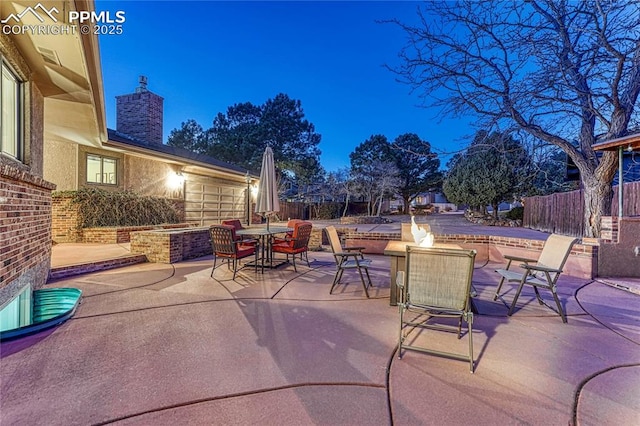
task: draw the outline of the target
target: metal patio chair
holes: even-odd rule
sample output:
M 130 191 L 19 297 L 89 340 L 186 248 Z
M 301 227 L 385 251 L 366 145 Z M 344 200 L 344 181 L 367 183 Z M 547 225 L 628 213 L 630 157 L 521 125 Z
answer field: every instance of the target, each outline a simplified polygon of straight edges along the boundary
M 210 228 L 210 234 L 214 258 L 214 262 L 211 274 L 212 278 L 216 267 L 217 259 L 221 258 L 226 261 L 229 268 L 233 266 L 233 278 L 234 280 L 239 269 L 239 261 L 250 256 L 254 256 L 254 263 L 255 271 L 257 272 L 258 259 L 257 240 L 253 239 L 238 239 L 235 233 L 235 227 L 231 225 L 212 225 Z
M 366 247 L 343 247 L 340 241 L 337 231 L 334 226 L 329 226 L 325 228 L 335 260 L 337 269 L 330 291 L 331 295 L 336 285 L 340 283 L 345 270 L 350 269 L 357 270 L 367 298 L 369 298 L 368 287 L 372 287 L 372 284 L 368 269 L 371 264 L 371 259 L 364 259 L 363 251 Z M 367 277 L 367 284 L 364 280 L 363 269 Z
M 303 259 L 303 255 L 309 267 L 308 252 L 308 244 L 311 236 L 312 226 L 311 222 L 298 221 L 294 223 L 294 229 L 290 237 L 286 237 L 283 239 L 274 239 L 271 247 L 272 253 L 283 253 L 287 255 L 287 261 L 289 261 L 289 256 L 291 256 L 294 269 L 297 272 L 295 260 L 296 255 L 300 255 L 301 259 Z
M 557 295 L 557 281 L 561 274 L 566 261 L 577 238 L 555 234 L 551 234 L 545 242 L 539 258 L 535 259 L 507 255 L 503 256 L 508 260 L 506 268 L 495 270 L 502 276 L 493 299 L 495 301 L 500 296 L 500 291 L 505 280 L 511 282 L 518 282 L 519 286 L 508 312 L 509 317 L 513 312 L 524 285 L 529 285 L 533 286 L 536 297 L 540 305 L 545 305 L 559 315 L 564 323 L 568 322 Z M 555 308 L 546 303 L 541 297 L 538 288 L 544 288 L 550 290 L 556 305 Z M 520 262 L 521 271 L 509 269 L 513 261 Z
M 476 250 L 430 248 L 407 246 L 405 271 L 397 272 L 396 286 L 400 287 L 401 294 L 399 303 L 400 319 L 398 351 L 398 357 L 402 359 L 403 349 L 413 350 L 469 362 L 470 370 L 473 374 L 474 368 L 472 331 L 473 315 L 470 298 L 471 284 Z M 468 347 L 468 355 L 451 352 L 446 352 L 412 344 L 404 343 L 411 338 L 416 339 L 420 337 L 411 335 L 418 329 L 426 329 L 438 331 L 455 332 L 459 340 L 462 336 L 462 319 L 467 323 Z M 459 319 L 456 327 L 442 322 L 443 318 Z

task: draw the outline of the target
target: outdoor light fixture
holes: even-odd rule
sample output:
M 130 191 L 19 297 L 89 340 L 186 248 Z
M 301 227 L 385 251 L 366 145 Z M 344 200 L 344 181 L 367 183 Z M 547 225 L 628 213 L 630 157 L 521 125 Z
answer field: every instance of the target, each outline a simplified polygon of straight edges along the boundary
M 176 171 L 178 172 L 171 172 L 168 177 L 168 186 L 172 188 L 177 189 L 182 188 L 185 181 L 185 178 L 181 171 Z

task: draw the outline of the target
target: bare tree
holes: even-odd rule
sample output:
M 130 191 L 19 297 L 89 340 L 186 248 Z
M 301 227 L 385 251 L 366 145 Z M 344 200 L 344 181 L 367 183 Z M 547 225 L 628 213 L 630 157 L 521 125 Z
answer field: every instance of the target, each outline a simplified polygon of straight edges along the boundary
M 619 161 L 615 152 L 605 152 L 599 158 L 591 147 L 595 142 L 625 136 L 637 117 L 635 108 L 640 90 L 640 2 L 597 0 L 574 1 L 564 0 L 529 0 L 525 2 L 469 1 L 454 2 L 442 1 L 427 2 L 418 9 L 419 24 L 411 25 L 393 19 L 408 35 L 408 43 L 400 53 L 402 64 L 393 70 L 401 80 L 409 84 L 423 96 L 426 104 L 442 108 L 443 114 L 457 116 L 473 114 L 481 118 L 477 123 L 485 129 L 500 125 L 522 130 L 561 149 L 573 160 L 579 171 L 585 199 L 585 236 L 596 237 L 600 235 L 600 218 L 611 211 L 612 181 Z

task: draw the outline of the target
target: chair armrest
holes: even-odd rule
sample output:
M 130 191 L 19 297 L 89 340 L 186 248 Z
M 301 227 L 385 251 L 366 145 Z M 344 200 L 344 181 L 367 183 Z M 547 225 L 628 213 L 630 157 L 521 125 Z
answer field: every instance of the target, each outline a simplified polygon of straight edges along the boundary
M 273 237 L 272 239 L 273 241 L 277 240 L 280 242 L 285 242 L 294 241 L 298 239 L 296 238 L 294 238 L 287 236 L 283 238 L 279 237 Z
M 529 264 L 529 262 L 534 263 L 538 262 L 536 261 L 538 260 L 523 257 L 508 255 L 503 255 L 504 258 L 508 260 L 506 267 L 505 266 L 505 271 L 508 271 L 513 261 L 525 262 L 525 264 Z
M 527 263 L 531 262 L 534 263 L 538 261 L 535 259 L 528 258 L 516 256 L 507 255 L 503 255 L 504 258 L 508 260 L 523 262 Z
M 530 270 L 543 272 L 547 272 L 560 273 L 563 271 L 561 269 L 551 268 L 540 265 L 521 264 L 520 266 L 525 269 Z
M 244 239 L 234 241 L 238 244 L 243 243 L 258 243 L 258 240 L 254 238 L 248 238 Z
M 338 252 L 334 253 L 334 256 L 349 257 L 359 257 L 360 255 L 360 253 L 342 252 Z

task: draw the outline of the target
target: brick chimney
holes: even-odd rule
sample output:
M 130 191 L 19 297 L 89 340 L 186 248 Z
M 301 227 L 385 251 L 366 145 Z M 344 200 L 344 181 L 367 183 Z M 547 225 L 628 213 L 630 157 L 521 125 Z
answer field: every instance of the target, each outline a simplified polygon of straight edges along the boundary
M 139 81 L 140 86 L 135 89 L 135 93 L 120 96 L 116 96 L 116 130 L 119 132 L 150 144 L 163 144 L 163 98 L 151 92 L 147 88 L 147 76 L 140 76 Z

